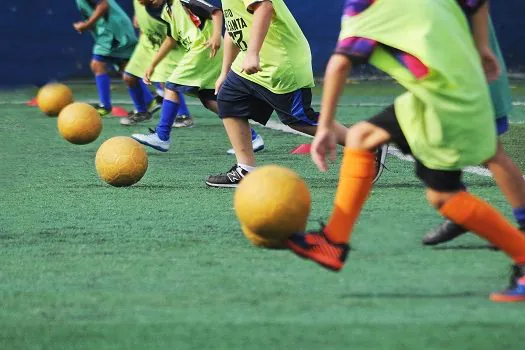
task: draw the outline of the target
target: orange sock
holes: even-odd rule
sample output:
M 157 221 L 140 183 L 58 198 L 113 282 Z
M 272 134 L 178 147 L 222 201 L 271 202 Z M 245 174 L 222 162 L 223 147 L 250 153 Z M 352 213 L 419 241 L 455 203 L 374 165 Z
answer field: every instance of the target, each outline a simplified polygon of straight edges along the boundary
M 362 207 L 367 198 L 372 186 L 373 179 L 375 175 L 375 155 L 371 152 L 345 148 L 343 161 L 341 166 L 339 183 L 335 199 L 335 206 L 331 217 L 325 229 L 326 235 L 333 241 L 337 243 L 347 243 L 350 238 L 352 228 L 360 213 Z
M 493 207 L 479 198 L 466 192 L 460 192 L 450 199 L 446 203 L 440 210 L 441 214 L 449 219 L 482 237 L 506 253 L 518 264 L 525 264 L 525 235 L 510 223 Z

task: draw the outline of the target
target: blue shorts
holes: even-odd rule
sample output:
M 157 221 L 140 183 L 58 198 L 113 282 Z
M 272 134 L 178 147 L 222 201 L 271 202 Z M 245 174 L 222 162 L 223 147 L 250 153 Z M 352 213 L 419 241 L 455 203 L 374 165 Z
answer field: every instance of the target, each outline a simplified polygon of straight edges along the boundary
M 199 87 L 189 86 L 182 85 L 170 82 L 166 82 L 165 87 L 167 89 L 182 94 L 199 98 L 202 104 L 206 106 L 206 101 L 216 101 L 217 97 L 215 94 L 214 90 L 208 89 L 200 89 Z
M 504 117 L 497 118 L 496 121 L 496 127 L 498 136 L 500 136 L 506 133 L 509 129 L 509 121 L 507 116 L 502 116 Z
M 296 124 L 317 126 L 319 114 L 315 112 L 311 106 L 312 94 L 310 88 L 305 88 L 286 94 L 276 94 L 265 88 L 238 75 L 232 71 L 230 71 L 218 94 L 219 115 L 221 118 L 230 117 L 251 119 L 265 126 L 274 110 L 283 124 L 287 125 Z
M 93 54 L 92 56 L 92 60 L 114 65 L 120 67 L 124 64 L 126 64 L 129 60 L 129 58 L 120 58 L 108 56 L 99 55 Z

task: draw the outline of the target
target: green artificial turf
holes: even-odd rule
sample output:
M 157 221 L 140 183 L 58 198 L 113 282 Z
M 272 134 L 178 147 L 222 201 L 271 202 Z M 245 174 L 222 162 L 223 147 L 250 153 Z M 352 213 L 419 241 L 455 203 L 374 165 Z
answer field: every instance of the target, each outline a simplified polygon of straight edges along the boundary
M 189 98 L 197 126 L 192 129 L 174 130 L 172 148 L 166 155 L 149 149 L 149 170 L 141 182 L 131 188 L 113 188 L 99 181 L 94 166 L 95 151 L 109 137 L 145 131 L 148 125 L 127 128 L 120 126 L 116 118 L 105 120 L 103 133 L 95 143 L 79 147 L 65 142 L 57 133 L 55 120 L 19 103 L 31 97 L 33 88 L 0 93 L 2 108 L 0 166 L 0 301 L 0 349 L 428 349 L 523 349 L 524 305 L 502 305 L 489 302 L 489 292 L 507 287 L 509 261 L 503 254 L 485 249 L 485 243 L 470 234 L 437 249 L 422 248 L 419 241 L 423 234 L 442 220 L 426 203 L 421 185 L 413 175 L 411 163 L 389 156 L 387 168 L 365 208 L 353 235 L 353 250 L 342 273 L 331 273 L 286 251 L 268 251 L 253 247 L 242 235 L 232 207 L 233 190 L 205 188 L 205 176 L 227 170 L 235 161 L 224 153 L 229 145 L 220 121 Z M 315 228 L 330 212 L 338 176 L 338 161 L 326 175 L 318 172 L 308 156 L 290 155 L 290 150 L 310 139 L 256 126 L 266 141 L 266 150 L 258 156 L 259 165 L 275 163 L 292 168 L 305 178 L 311 189 L 313 201 L 309 227 Z M 348 88 L 338 115 L 348 125 L 372 115 L 401 91 L 397 85 L 387 81 L 354 84 Z M 516 106 L 511 132 L 504 139 L 510 153 L 525 171 L 525 124 L 525 106 Z M 510 209 L 490 178 L 467 173 L 466 178 L 470 190 L 489 201 L 510 217 Z M 95 100 L 96 92 L 94 85 L 72 84 L 77 100 Z M 516 101 L 525 101 L 524 86 L 515 81 Z M 125 89 L 116 84 L 114 99 L 126 101 Z

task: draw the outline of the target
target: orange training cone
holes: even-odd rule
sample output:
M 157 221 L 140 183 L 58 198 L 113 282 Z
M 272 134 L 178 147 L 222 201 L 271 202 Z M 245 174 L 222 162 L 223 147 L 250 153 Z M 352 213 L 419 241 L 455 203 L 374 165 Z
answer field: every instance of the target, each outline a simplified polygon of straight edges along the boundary
M 127 117 L 128 115 L 128 111 L 125 109 L 121 107 L 116 106 L 112 108 L 112 115 L 115 117 Z
M 300 145 L 291 151 L 291 154 L 300 154 L 298 155 L 306 154 L 310 154 L 311 148 L 311 144 L 302 144 Z

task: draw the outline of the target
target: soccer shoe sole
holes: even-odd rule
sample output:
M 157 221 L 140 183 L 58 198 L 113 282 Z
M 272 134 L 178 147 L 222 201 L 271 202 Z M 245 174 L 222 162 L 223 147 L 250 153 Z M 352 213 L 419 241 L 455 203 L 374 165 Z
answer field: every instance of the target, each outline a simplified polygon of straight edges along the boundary
M 139 124 L 147 123 L 151 121 L 152 121 L 152 118 L 137 122 L 129 122 L 122 120 L 126 118 L 122 118 L 120 121 L 120 125 L 125 126 L 135 126 Z
M 239 184 L 215 184 L 208 181 L 206 181 L 206 185 L 210 187 L 217 188 L 234 188 L 238 187 Z
M 136 141 L 143 145 L 150 147 L 158 151 L 163 152 L 168 152 L 169 149 L 166 149 L 159 146 L 153 145 L 145 141 L 139 139 L 132 136 L 131 138 L 132 138 Z
M 292 250 L 295 254 L 304 259 L 310 260 L 327 269 L 334 272 L 339 272 L 343 268 L 344 264 L 339 261 L 339 260 L 325 256 L 320 254 L 309 252 L 289 241 L 287 243 L 288 248 Z M 334 264 L 334 260 L 337 262 Z
M 494 302 L 504 303 L 517 302 L 525 302 L 525 295 L 513 296 L 506 295 L 497 293 L 494 293 L 490 295 L 490 300 Z

